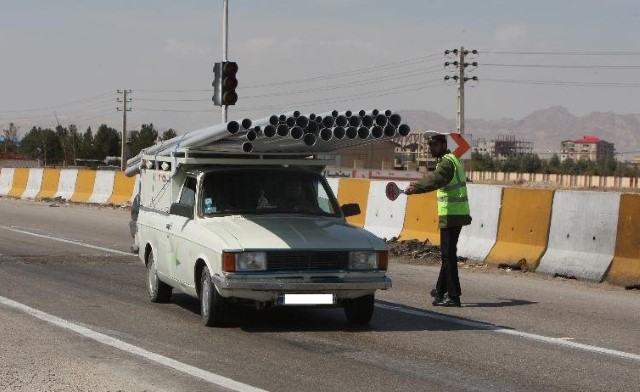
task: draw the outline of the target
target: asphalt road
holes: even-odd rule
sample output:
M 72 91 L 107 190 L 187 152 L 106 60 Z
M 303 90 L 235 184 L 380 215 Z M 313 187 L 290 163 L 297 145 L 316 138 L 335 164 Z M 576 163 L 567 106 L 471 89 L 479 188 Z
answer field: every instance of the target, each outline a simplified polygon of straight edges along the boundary
M 217 390 L 320 391 L 640 391 L 640 291 L 541 276 L 481 268 L 461 270 L 463 308 L 433 308 L 427 294 L 437 278 L 437 267 L 391 261 L 389 273 L 395 283 L 391 290 L 378 292 L 374 317 L 368 329 L 348 326 L 341 309 L 283 309 L 265 312 L 240 307 L 227 328 L 204 328 L 200 323 L 198 301 L 177 292 L 168 304 L 150 304 L 145 289 L 145 269 L 135 256 L 129 255 L 128 210 L 24 201 L 0 198 L 0 353 L 0 391 L 213 391 Z

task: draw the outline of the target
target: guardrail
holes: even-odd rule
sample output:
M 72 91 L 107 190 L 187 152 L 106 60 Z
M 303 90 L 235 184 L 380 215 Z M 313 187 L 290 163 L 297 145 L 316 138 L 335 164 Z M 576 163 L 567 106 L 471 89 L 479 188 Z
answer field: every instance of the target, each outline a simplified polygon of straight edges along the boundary
M 472 224 L 463 228 L 458 245 L 459 255 L 480 263 L 492 265 L 517 265 L 533 272 L 615 284 L 635 288 L 640 287 L 640 194 L 583 190 L 520 188 L 500 185 L 468 184 Z M 360 215 L 347 218 L 349 223 L 366 229 L 382 238 L 397 237 L 401 240 L 417 239 L 439 245 L 439 237 L 435 192 L 408 197 L 402 193 L 395 202 L 387 199 L 384 190 L 387 180 L 373 180 L 366 178 L 328 178 L 329 183 L 341 204 L 357 202 L 363 211 Z M 70 169 L 4 168 L 0 170 L 0 196 L 41 200 L 57 199 L 74 202 L 125 205 L 132 202 L 139 177 L 127 177 L 121 172 Z M 409 180 L 397 182 L 404 189 Z

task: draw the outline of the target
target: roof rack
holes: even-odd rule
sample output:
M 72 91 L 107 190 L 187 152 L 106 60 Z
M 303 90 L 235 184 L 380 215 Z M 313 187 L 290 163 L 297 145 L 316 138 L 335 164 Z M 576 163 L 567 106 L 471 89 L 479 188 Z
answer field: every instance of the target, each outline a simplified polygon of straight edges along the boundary
M 146 154 L 142 156 L 142 167 L 149 169 L 155 168 L 156 169 L 170 171 L 172 167 L 177 167 L 180 165 L 262 165 L 305 166 L 327 166 L 335 163 L 335 159 L 333 154 L 310 154 L 309 152 L 301 153 L 272 152 L 268 153 L 239 154 L 236 152 L 224 152 L 185 148 L 173 151 L 170 155 L 160 155 Z

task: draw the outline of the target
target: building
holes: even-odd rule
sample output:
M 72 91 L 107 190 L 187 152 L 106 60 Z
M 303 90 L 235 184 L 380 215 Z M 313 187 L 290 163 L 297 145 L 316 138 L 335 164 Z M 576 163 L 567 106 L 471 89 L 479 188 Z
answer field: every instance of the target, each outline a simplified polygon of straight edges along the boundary
M 344 148 L 336 151 L 336 166 L 345 168 L 360 169 L 394 170 L 394 161 L 397 144 L 390 140 L 385 140 L 367 144 Z
M 607 156 L 613 156 L 615 151 L 614 144 L 603 140 L 596 136 L 592 135 L 585 135 L 583 138 L 574 140 L 566 140 L 561 142 L 561 151 L 560 160 L 564 161 L 567 159 L 571 159 L 575 161 L 582 160 L 590 160 L 594 161 Z
M 483 138 L 478 139 L 474 144 L 473 151 L 474 152 L 482 154 L 486 154 L 494 158 L 501 160 L 507 159 L 508 157 L 519 156 L 533 153 L 533 143 L 531 142 L 516 139 L 514 135 L 500 135 L 497 139 L 487 140 Z

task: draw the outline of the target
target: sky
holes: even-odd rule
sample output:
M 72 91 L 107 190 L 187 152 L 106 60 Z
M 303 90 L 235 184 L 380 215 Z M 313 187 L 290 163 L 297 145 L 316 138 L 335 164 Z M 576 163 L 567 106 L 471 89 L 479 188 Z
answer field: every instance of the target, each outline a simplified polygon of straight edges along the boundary
M 228 119 L 257 118 L 297 110 L 309 113 L 358 109 L 429 110 L 453 119 L 457 110 L 457 86 L 443 79 L 456 73 L 456 69 L 443 63 L 457 60 L 443 52 L 456 48 L 479 51 L 478 55 L 469 55 L 466 76 L 478 76 L 465 84 L 465 118 L 523 118 L 534 111 L 561 104 L 576 116 L 593 112 L 640 113 L 640 3 L 636 0 L 322 0 L 229 0 L 228 59 L 239 63 L 238 104 L 229 107 Z M 20 126 L 21 135 L 33 126 L 49 127 L 75 125 L 81 130 L 105 124 L 121 130 L 123 118 L 117 90 L 131 90 L 127 126 L 130 131 L 150 122 L 160 131 L 172 128 L 181 133 L 221 123 L 221 109 L 212 105 L 212 65 L 223 58 L 222 32 L 223 0 L 0 0 L 0 128 L 5 129 L 12 122 Z

